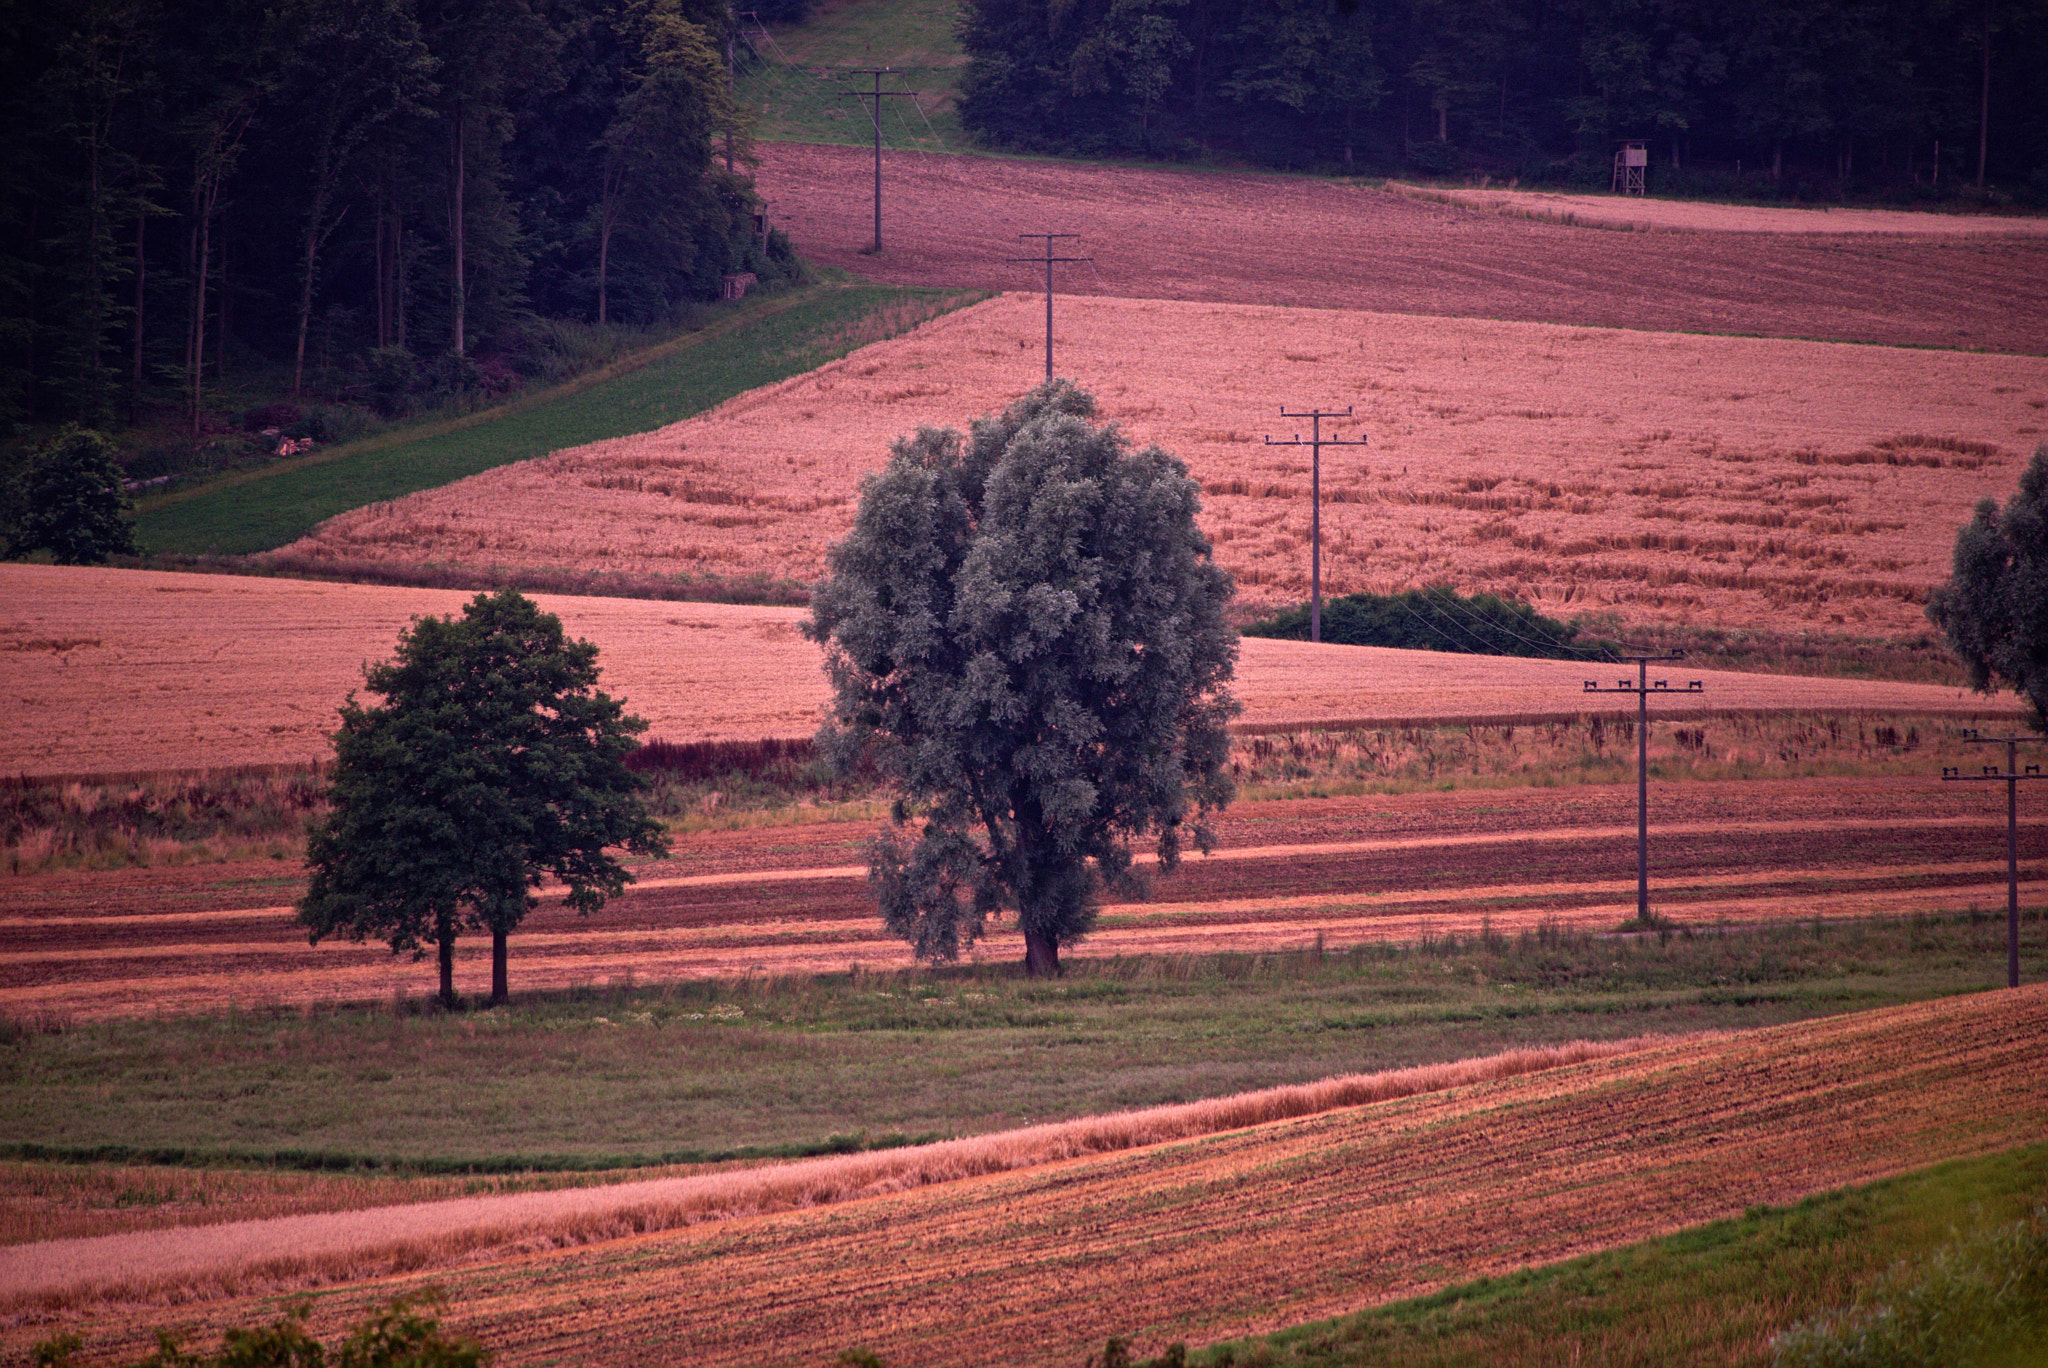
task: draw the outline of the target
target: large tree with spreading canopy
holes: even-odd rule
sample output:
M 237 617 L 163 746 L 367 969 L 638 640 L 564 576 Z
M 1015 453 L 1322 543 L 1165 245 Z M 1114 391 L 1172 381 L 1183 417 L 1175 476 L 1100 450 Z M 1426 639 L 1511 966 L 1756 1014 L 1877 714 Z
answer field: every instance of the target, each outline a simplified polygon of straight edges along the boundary
M 895 443 L 888 467 L 865 482 L 853 531 L 831 551 L 829 578 L 815 592 L 809 635 L 824 644 L 835 703 L 820 740 L 841 763 L 865 753 L 877 757 L 901 789 L 895 812 L 871 849 L 871 875 L 886 923 L 929 960 L 951 959 L 978 938 L 991 914 L 1015 912 L 1031 974 L 1057 973 L 1060 952 L 1091 929 L 1102 887 L 1135 885 L 1131 841 L 1153 835 L 1161 869 L 1172 870 L 1187 839 L 1206 852 L 1213 841 L 1204 819 L 1234 794 L 1225 766 L 1237 637 L 1222 615 L 1233 586 L 1195 522 L 1199 491 L 1180 462 L 1156 447 L 1133 452 L 1117 427 L 1093 424 L 1094 400 L 1067 381 L 1051 381 L 962 434 L 927 428 Z

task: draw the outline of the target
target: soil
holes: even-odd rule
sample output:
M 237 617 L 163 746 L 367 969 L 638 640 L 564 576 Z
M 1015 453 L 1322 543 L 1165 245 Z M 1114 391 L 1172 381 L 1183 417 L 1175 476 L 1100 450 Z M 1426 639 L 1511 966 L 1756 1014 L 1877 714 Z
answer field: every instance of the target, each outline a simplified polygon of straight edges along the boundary
M 1143 902 L 1112 901 L 1078 955 L 1257 952 L 1553 925 L 1606 930 L 1635 913 L 1633 785 L 1241 803 L 1222 816 L 1216 857 L 1191 856 Z M 433 972 L 374 943 L 308 945 L 289 905 L 300 889 L 295 872 L 267 862 L 35 875 L 0 884 L 0 1010 L 18 1019 L 44 1015 L 73 1019 L 379 999 L 430 992 Z M 2002 821 L 1971 787 L 1895 780 L 1745 781 L 1652 787 L 1652 908 L 1693 926 L 1949 911 L 2003 902 Z M 593 919 L 545 902 L 512 938 L 513 986 L 531 990 L 638 981 L 911 967 L 908 949 L 881 928 L 860 860 L 866 825 L 821 824 L 700 834 L 686 839 L 676 860 L 639 866 L 640 882 Z M 2048 888 L 2048 820 L 2030 812 L 2020 826 L 2022 898 L 2032 903 Z M 457 990 L 477 994 L 488 985 L 485 943 L 471 939 L 458 946 Z M 1004 961 L 1020 953 L 1016 936 L 1001 919 L 973 956 Z
M 1044 268 L 1009 261 L 1039 251 L 1022 233 L 1072 232 L 1057 255 L 1093 257 L 1088 264 L 1055 267 L 1055 289 L 1064 293 L 1327 308 L 2048 354 L 2048 239 L 1996 237 L 1904 237 L 1810 233 L 1623 232 L 1514 218 L 1336 180 L 883 152 L 883 252 L 871 255 L 873 155 L 859 148 L 764 143 L 756 181 L 774 220 L 809 259 L 892 283 L 1017 290 L 1043 289 Z

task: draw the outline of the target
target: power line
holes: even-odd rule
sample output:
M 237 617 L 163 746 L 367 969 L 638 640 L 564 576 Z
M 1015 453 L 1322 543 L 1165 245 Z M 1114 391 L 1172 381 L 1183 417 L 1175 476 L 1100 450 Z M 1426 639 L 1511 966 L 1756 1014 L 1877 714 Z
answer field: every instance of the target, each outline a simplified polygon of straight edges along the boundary
M 1044 263 L 1045 269 L 1045 377 L 1048 382 L 1053 378 L 1053 284 L 1052 268 L 1055 264 L 1093 262 L 1093 257 L 1054 257 L 1052 240 L 1062 238 L 1078 238 L 1079 234 L 1065 233 L 1025 233 L 1017 235 L 1022 239 L 1034 239 L 1041 238 L 1045 240 L 1045 254 L 1041 257 L 1006 259 L 1014 263 Z
M 1638 853 L 1637 866 L 1638 900 L 1637 925 L 1646 929 L 1651 925 L 1648 894 L 1647 853 L 1647 701 L 1652 689 L 1647 673 L 1647 664 L 1683 660 L 1687 652 L 1678 650 L 1666 655 L 1622 655 L 1619 660 L 1636 662 L 1639 677 L 1633 685 L 1624 678 L 1613 688 L 1602 687 L 1596 680 L 1585 680 L 1583 691 L 1590 694 L 1631 693 L 1638 697 L 1637 737 L 1639 745 L 1638 770 Z M 1657 680 L 1654 692 L 1703 692 L 1703 680 L 1690 680 L 1684 690 L 1670 691 L 1666 680 Z
M 1942 777 L 1945 782 L 2003 782 L 2008 790 L 2008 829 L 2007 834 L 2008 880 L 2007 953 L 2008 987 L 2019 987 L 2019 925 L 2016 794 L 2019 783 L 2047 778 L 2037 765 L 2027 765 L 2023 773 L 2019 768 L 2017 746 L 2022 743 L 2040 743 L 2048 739 L 2041 736 L 1984 736 L 1974 728 L 1964 729 L 1961 739 L 1967 744 L 2004 744 L 2008 757 L 2003 770 L 1996 766 L 1983 766 L 1981 774 L 1965 775 L 1956 767 L 1944 767 Z
M 1368 445 L 1369 438 L 1362 436 L 1354 441 L 1321 435 L 1320 424 L 1324 418 L 1351 418 L 1353 405 L 1342 411 L 1329 410 L 1289 411 L 1282 407 L 1279 415 L 1283 417 L 1311 417 L 1313 425 L 1311 439 L 1305 443 L 1297 432 L 1291 440 L 1276 441 L 1268 435 L 1264 439 L 1266 447 L 1308 446 L 1312 449 L 1311 518 L 1311 602 L 1310 641 L 1321 642 L 1320 534 L 1320 453 L 1323 446 Z

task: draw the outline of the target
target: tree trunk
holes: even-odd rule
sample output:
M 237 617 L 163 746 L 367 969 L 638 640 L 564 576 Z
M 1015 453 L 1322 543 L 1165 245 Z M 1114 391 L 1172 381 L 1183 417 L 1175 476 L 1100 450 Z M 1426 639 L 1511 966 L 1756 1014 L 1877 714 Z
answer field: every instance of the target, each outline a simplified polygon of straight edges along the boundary
M 1026 947 L 1025 964 L 1027 975 L 1034 978 L 1043 977 L 1058 977 L 1061 973 L 1057 940 L 1026 926 L 1024 933 Z
M 451 352 L 458 356 L 466 353 L 465 213 L 466 134 L 463 103 L 457 100 L 454 110 L 451 157 L 450 232 L 453 263 L 451 286 Z
M 196 444 L 201 435 L 201 412 L 206 334 L 207 281 L 211 255 L 210 234 L 211 202 L 204 205 L 197 224 L 196 265 L 190 343 L 188 351 L 189 373 L 190 434 Z
M 509 1000 L 507 931 L 502 928 L 493 928 L 491 1006 L 503 1006 Z
M 291 395 L 295 401 L 301 393 L 319 247 L 325 236 L 322 226 L 330 191 L 331 175 L 323 169 L 320 182 L 316 187 L 305 233 L 300 300 L 298 309 L 297 332 Z M 381 266 L 381 240 L 378 245 Z
M 135 246 L 135 288 L 132 324 L 132 343 L 130 389 L 130 424 L 139 422 L 144 373 L 144 326 L 146 295 L 146 273 L 145 236 L 147 214 L 138 209 Z
M 1984 0 L 1982 24 L 1982 66 L 1980 92 L 1980 127 L 1976 187 L 1980 191 L 1984 188 L 1988 143 L 1988 127 L 1991 36 L 1991 0 Z
M 443 920 L 438 933 L 439 977 L 440 981 L 439 998 L 443 1007 L 453 1011 L 459 1004 L 453 985 L 455 930 L 451 921 Z

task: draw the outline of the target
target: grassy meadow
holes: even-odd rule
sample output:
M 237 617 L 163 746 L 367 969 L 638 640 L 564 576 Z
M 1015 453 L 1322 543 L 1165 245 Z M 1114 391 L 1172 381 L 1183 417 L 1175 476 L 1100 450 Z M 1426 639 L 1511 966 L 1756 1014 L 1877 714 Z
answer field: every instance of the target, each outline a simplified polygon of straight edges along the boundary
M 472 415 L 390 432 L 141 502 L 136 539 L 150 553 L 160 555 L 247 554 L 282 546 L 336 514 L 565 448 L 651 430 L 704 411 L 744 391 L 801 373 L 983 297 L 973 293 L 829 282 L 765 296 L 716 313 L 706 325 L 574 380 Z
M 882 90 L 918 92 L 915 107 L 901 98 L 883 100 L 882 143 L 891 150 L 965 151 L 969 143 L 956 114 L 959 81 L 966 61 L 955 32 L 960 8 L 957 0 L 854 0 L 824 7 L 801 25 L 742 26 L 758 58 L 742 67 L 735 92 L 739 105 L 753 117 L 758 139 L 871 146 L 875 129 L 866 105 L 853 92 L 874 90 L 872 77 L 851 74 L 860 69 L 889 68 Z
M 1871 1185 L 1816 1194 L 1792 1206 L 1764 1208 L 1665 1237 L 1499 1278 L 1481 1279 L 1345 1317 L 1197 1350 L 1185 1362 L 1207 1368 L 1439 1368 L 1476 1364 L 1567 1363 L 1592 1368 L 1650 1364 L 1739 1365 L 1770 1363 L 1773 1335 L 1807 1318 L 1887 1304 L 1914 1286 L 1937 1260 L 1989 1230 L 2033 1217 L 2037 1228 L 2048 1192 L 2048 1146 L 2036 1146 L 1977 1159 L 1952 1162 Z M 2018 1365 L 2042 1363 L 2048 1344 L 2036 1339 L 1979 1362 Z
M 1338 1075 L 1462 1059 L 1524 1045 L 1751 1027 L 1976 990 L 2003 953 L 2003 917 L 1974 915 L 1621 937 L 1554 930 L 1258 955 L 1074 958 L 1062 980 L 1029 981 L 1011 964 L 520 994 L 506 1010 L 446 1013 L 409 998 L 385 1004 L 89 1023 L 16 1023 L 0 1035 L 1 1152 L 15 1158 L 436 1171 L 584 1170 L 855 1149 L 1203 1098 Z M 2028 929 L 2022 975 L 2030 983 L 2048 971 L 2048 951 Z

